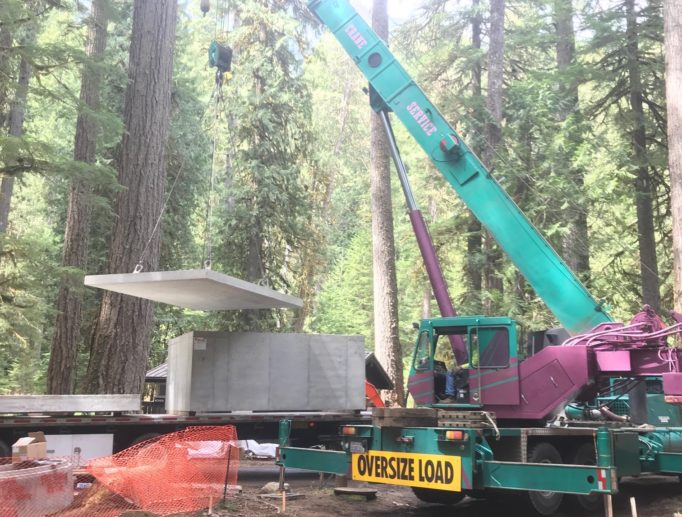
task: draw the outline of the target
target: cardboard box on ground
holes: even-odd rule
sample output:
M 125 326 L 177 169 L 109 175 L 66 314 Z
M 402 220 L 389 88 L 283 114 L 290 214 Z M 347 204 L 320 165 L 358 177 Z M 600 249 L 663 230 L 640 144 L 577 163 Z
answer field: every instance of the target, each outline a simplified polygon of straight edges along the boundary
M 12 461 L 17 462 L 24 461 L 28 459 L 41 458 L 47 457 L 47 446 L 45 437 L 42 431 L 30 432 L 27 437 L 22 437 L 15 442 L 12 447 Z

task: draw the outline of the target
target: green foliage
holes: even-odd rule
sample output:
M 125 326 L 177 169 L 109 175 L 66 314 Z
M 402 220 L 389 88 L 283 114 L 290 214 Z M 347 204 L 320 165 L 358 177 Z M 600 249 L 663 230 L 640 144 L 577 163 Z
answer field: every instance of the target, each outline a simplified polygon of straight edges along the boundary
M 45 357 L 49 350 L 53 315 L 52 299 L 55 295 L 59 253 L 58 243 L 47 221 L 46 191 L 50 188 L 40 177 L 27 177 L 17 189 L 12 217 L 12 231 L 4 236 L 2 243 L 2 262 L 0 266 L 0 370 L 3 374 L 0 378 L 0 391 L 26 393 L 42 389 L 46 364 Z
M 352 239 L 346 251 L 331 271 L 317 299 L 317 305 L 311 328 L 314 332 L 332 334 L 359 335 L 364 336 L 367 348 L 373 350 L 372 299 L 372 256 L 371 235 L 367 227 Z
M 217 183 L 223 185 L 214 208 L 217 219 L 212 225 L 220 234 L 220 251 L 216 253 L 215 262 L 220 270 L 235 276 L 266 284 L 275 289 L 298 291 L 297 283 L 301 273 L 300 252 L 306 248 L 310 233 L 311 203 L 306 182 L 313 167 L 310 93 L 302 78 L 301 69 L 305 26 L 290 17 L 290 8 L 296 9 L 296 2 L 266 2 L 244 1 L 233 5 L 241 23 L 228 37 L 236 53 L 234 78 L 223 87 L 225 103 L 218 131 L 227 133 L 221 144 L 228 159 Z M 246 314 L 241 320 L 243 324 L 265 328 L 286 325 L 285 313 L 273 314 L 269 317 L 253 318 L 253 314 Z
M 373 348 L 372 269 L 369 199 L 369 112 L 364 80 L 330 33 L 321 34 L 301 0 L 239 0 L 227 3 L 231 11 L 200 17 L 197 2 L 181 8 L 174 75 L 172 123 L 167 156 L 167 204 L 163 215 L 161 268 L 167 270 L 198 268 L 210 253 L 216 270 L 304 297 L 305 311 L 271 311 L 261 314 L 207 314 L 157 306 L 150 366 L 164 361 L 168 339 L 190 330 L 301 329 L 312 332 L 358 334 Z M 0 10 L 0 45 L 10 30 L 10 50 L 0 65 L 0 172 L 18 178 L 8 232 L 0 247 L 0 392 L 41 390 L 50 338 L 57 279 L 66 272 L 77 286 L 84 272 L 59 270 L 68 191 L 72 179 L 86 180 L 94 187 L 90 253 L 87 274 L 104 270 L 117 188 L 114 171 L 122 129 L 120 118 L 125 90 L 132 1 L 112 0 L 106 58 L 94 63 L 84 57 L 85 14 L 75 2 L 7 1 Z M 629 115 L 624 64 L 624 15 L 622 2 L 585 2 L 576 17 L 578 60 L 560 74 L 556 66 L 553 0 L 523 0 L 507 4 L 503 148 L 492 172 L 553 246 L 564 252 L 568 215 L 582 209 L 588 216 L 591 274 L 589 290 L 612 306 L 615 318 L 627 320 L 641 303 Z M 392 33 L 391 46 L 410 72 L 475 150 L 484 151 L 487 3 L 474 10 L 471 3 L 431 0 Z M 418 201 L 429 226 L 457 309 L 464 313 L 478 310 L 465 281 L 468 212 L 402 127 L 396 124 L 396 133 Z M 663 100 L 660 0 L 638 2 L 649 165 L 655 188 L 655 225 L 664 308 L 671 306 L 670 222 Z M 411 322 L 437 313 L 397 182 L 393 186 L 401 342 L 408 357 L 414 338 Z M 507 260 L 498 273 L 504 284 L 504 293 L 482 293 L 529 330 L 554 326 L 556 321 Z M 72 161 L 76 114 L 86 109 L 79 97 L 80 73 L 103 72 L 102 109 L 90 113 L 99 123 L 97 164 L 90 166 Z M 23 56 L 33 67 L 23 136 L 7 135 L 7 114 L 17 83 L 17 65 Z M 216 38 L 235 49 L 233 77 L 222 86 L 222 100 L 215 109 L 214 72 L 206 66 L 206 48 Z M 562 119 L 565 84 L 579 84 L 580 109 Z M 84 339 L 89 337 L 99 294 L 85 289 Z M 477 14 L 483 19 L 483 48 L 473 48 L 470 25 Z M 472 71 L 477 62 L 483 67 L 483 95 L 475 94 Z M 576 186 L 564 172 L 566 168 L 585 171 L 585 187 Z M 81 349 L 80 369 L 87 361 L 87 349 Z

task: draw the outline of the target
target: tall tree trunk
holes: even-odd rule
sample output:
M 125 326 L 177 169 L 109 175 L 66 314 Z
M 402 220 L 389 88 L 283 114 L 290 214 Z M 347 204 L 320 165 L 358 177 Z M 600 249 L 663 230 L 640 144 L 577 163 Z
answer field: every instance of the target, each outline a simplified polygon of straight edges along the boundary
M 558 106 L 558 118 L 561 123 L 569 121 L 565 142 L 565 151 L 559 155 L 556 165 L 562 175 L 570 179 L 572 201 L 565 214 L 568 227 L 568 232 L 563 241 L 563 255 L 569 267 L 584 281 L 588 281 L 590 268 L 589 255 L 587 210 L 584 201 L 584 170 L 573 163 L 576 150 L 582 143 L 581 119 L 579 100 L 578 81 L 572 75 L 571 69 L 575 60 L 575 36 L 573 22 L 573 0 L 554 0 L 554 13 L 556 32 L 556 53 L 559 95 Z
M 129 82 L 126 92 L 124 110 L 125 132 L 122 143 L 119 173 L 119 182 L 124 187 L 117 198 L 117 215 L 109 257 L 109 272 L 114 273 L 131 273 L 140 260 L 145 270 L 158 269 L 160 250 L 160 232 L 153 231 L 161 212 L 165 188 L 165 152 L 169 123 L 177 4 L 177 0 L 136 0 L 134 4 L 129 66 Z M 87 391 L 95 393 L 141 393 L 147 364 L 150 336 L 153 320 L 153 304 L 149 301 L 105 291 L 93 335 L 87 378 Z
M 8 27 L 4 26 L 0 26 L 0 132 L 4 132 L 9 116 L 10 87 L 11 67 L 12 62 L 10 48 L 11 50 L 13 39 L 12 34 Z
M 27 96 L 32 69 L 30 64 L 26 58 L 22 56 L 19 66 L 17 84 L 13 101 L 11 104 L 9 116 L 9 135 L 16 137 L 21 137 L 23 133 Z M 12 195 L 15 178 L 12 176 L 4 176 L 0 185 L 0 233 L 5 233 L 8 226 Z M 26 38 L 25 44 L 33 42 L 35 35 L 31 32 Z
M 391 194 L 390 153 L 379 114 L 371 113 L 371 179 L 370 190 L 372 217 L 374 320 L 375 349 L 377 357 L 387 371 L 395 386 L 391 401 L 404 407 L 405 401 L 403 382 L 402 349 L 399 337 L 397 284 L 395 265 L 395 253 Z M 387 6 L 387 0 L 373 0 L 372 25 L 377 34 L 387 42 L 389 32 Z
M 665 47 L 666 73 L 667 125 L 668 139 L 668 158 L 671 180 L 671 205 L 673 230 L 672 235 L 673 247 L 674 291 L 674 310 L 682 313 L 682 91 L 679 86 L 682 82 L 682 0 L 664 0 Z
M 649 173 L 645 120 L 643 106 L 643 91 L 639 61 L 637 14 L 635 10 L 635 0 L 625 0 L 626 10 L 627 63 L 629 82 L 629 93 L 633 124 L 631 134 L 633 149 L 633 160 L 636 172 L 635 193 L 642 290 L 643 303 L 650 305 L 654 310 L 658 310 L 660 305 L 659 284 L 653 210 L 653 187 Z
M 71 186 L 69 196 L 62 263 L 69 271 L 62 276 L 57 301 L 57 314 L 48 371 L 47 390 L 50 394 L 73 394 L 76 380 L 78 346 L 80 341 L 82 298 L 82 273 L 85 269 L 87 261 L 91 212 L 91 199 L 92 189 L 87 179 L 75 179 Z M 107 37 L 107 0 L 92 0 L 88 34 L 86 45 L 86 54 L 90 59 L 99 60 L 104 53 Z M 93 164 L 96 158 L 97 122 L 82 109 L 77 119 L 74 147 L 74 160 Z M 84 107 L 89 111 L 96 111 L 99 106 L 99 91 L 101 79 L 99 72 L 84 67 L 82 73 L 80 99 Z M 77 275 L 72 274 L 74 269 L 79 270 Z
M 503 73 L 505 36 L 504 32 L 505 0 L 491 0 L 490 7 L 490 36 L 488 56 L 488 90 L 486 102 L 488 113 L 485 134 L 487 145 L 483 154 L 484 162 L 489 169 L 494 169 L 502 139 L 502 132 L 501 128 L 503 112 Z M 484 305 L 487 313 L 497 312 L 498 306 L 494 303 L 495 297 L 502 293 L 503 287 L 500 271 L 502 264 L 502 252 L 490 234 L 486 232 L 484 245 L 486 258 L 484 273 L 486 296 Z
M 469 213 L 467 225 L 467 254 L 466 271 L 467 295 L 464 300 L 468 310 L 475 314 L 481 313 L 482 271 L 481 267 L 482 247 L 482 227 L 480 222 L 473 214 Z M 481 31 L 482 17 L 480 9 L 480 0 L 472 0 L 472 46 L 478 52 L 481 48 Z M 473 61 L 472 72 L 472 96 L 475 103 L 482 97 L 482 62 L 478 57 Z M 479 113 L 474 113 L 474 122 L 479 120 Z M 481 156 L 481 149 L 474 147 L 474 151 Z M 477 133 L 481 128 L 473 128 Z

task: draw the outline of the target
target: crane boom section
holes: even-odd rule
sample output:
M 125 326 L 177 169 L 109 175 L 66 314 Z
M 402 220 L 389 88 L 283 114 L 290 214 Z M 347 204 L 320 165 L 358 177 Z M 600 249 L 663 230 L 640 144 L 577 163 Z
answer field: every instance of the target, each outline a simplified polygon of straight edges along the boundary
M 332 32 L 365 76 L 385 107 L 393 111 L 472 212 L 489 231 L 564 327 L 571 333 L 583 332 L 601 323 L 611 321 L 609 316 L 508 195 L 473 152 L 468 148 L 387 47 L 347 0 L 312 0 L 308 6 Z

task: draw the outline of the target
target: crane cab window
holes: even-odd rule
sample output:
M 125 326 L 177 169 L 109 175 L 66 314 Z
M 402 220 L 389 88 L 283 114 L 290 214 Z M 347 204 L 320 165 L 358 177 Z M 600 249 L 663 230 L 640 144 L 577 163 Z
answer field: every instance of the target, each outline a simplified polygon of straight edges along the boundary
M 449 336 L 454 334 L 442 335 L 438 335 L 437 340 L 434 357 L 435 360 L 447 365 L 455 365 L 455 358 Z M 466 332 L 462 333 L 458 333 L 466 340 Z
M 509 330 L 505 327 L 488 327 L 484 328 L 479 327 L 470 329 L 470 354 L 472 366 L 476 368 L 503 368 L 509 366 L 510 356 Z
M 417 371 L 423 371 L 431 369 L 430 362 L 431 341 L 429 332 L 421 332 L 418 339 L 415 352 L 414 362 L 414 366 Z

